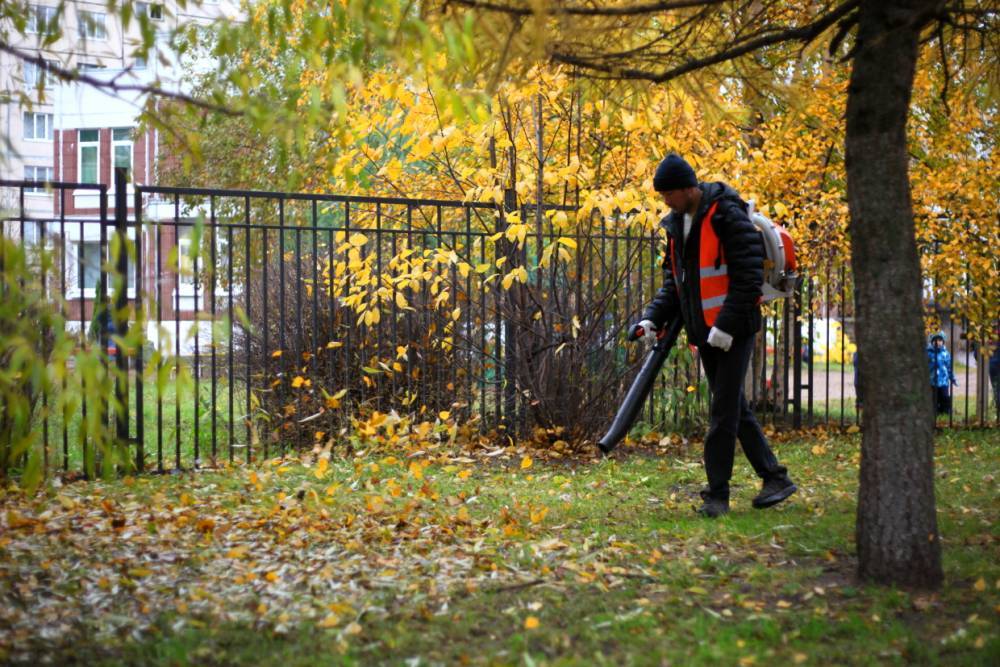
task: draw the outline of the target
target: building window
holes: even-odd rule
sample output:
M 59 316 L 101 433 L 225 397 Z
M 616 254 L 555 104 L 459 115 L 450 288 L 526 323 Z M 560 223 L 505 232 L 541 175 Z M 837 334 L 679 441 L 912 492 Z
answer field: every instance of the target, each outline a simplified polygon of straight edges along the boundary
M 40 34 L 48 34 L 57 31 L 57 8 L 52 6 L 37 5 L 33 5 L 29 8 L 27 19 L 26 32 Z
M 104 64 L 94 63 L 81 62 L 77 64 L 78 71 L 83 72 L 91 71 L 104 70 L 105 68 Z
M 193 246 L 190 229 L 186 230 L 179 230 L 181 234 L 186 234 L 178 239 L 177 244 L 177 259 L 178 275 L 177 279 L 178 291 L 185 292 L 193 292 L 196 284 L 196 277 L 194 273 L 194 259 L 192 255 L 192 246 Z
M 30 90 L 38 87 L 39 79 L 45 77 L 40 67 L 35 62 L 23 61 L 23 76 L 25 87 Z
M 78 289 L 95 290 L 100 286 L 101 264 L 101 244 L 99 240 L 86 240 L 76 242 L 78 266 Z M 130 257 L 127 262 L 126 275 L 126 289 L 134 289 L 135 281 L 135 267 Z M 109 273 L 108 280 L 108 291 L 113 290 L 113 276 Z
M 52 129 L 53 114 L 30 112 L 23 112 L 23 138 L 27 140 L 52 140 L 53 136 Z
M 24 181 L 51 181 L 53 178 L 53 167 L 34 166 L 24 165 Z M 41 193 L 45 193 L 44 187 L 26 187 L 24 192 Z
M 104 13 L 81 10 L 79 16 L 79 24 L 80 36 L 85 39 L 92 39 L 103 40 L 107 38 Z
M 176 247 L 177 291 L 180 296 L 191 297 L 197 289 L 200 294 L 212 288 L 205 280 L 214 274 L 214 290 L 217 297 L 228 295 L 234 286 L 227 286 L 229 266 L 229 245 L 224 226 L 220 225 L 215 229 L 215 255 L 213 264 L 212 243 L 213 232 L 207 223 L 203 232 L 201 247 L 198 252 L 197 264 L 198 272 L 195 274 L 195 259 L 193 255 L 193 227 L 178 227 L 179 236 Z
M 37 63 L 25 61 L 23 65 L 24 81 L 26 89 L 32 90 L 38 88 L 51 88 L 53 80 L 53 76 Z M 45 63 L 51 66 L 58 66 L 57 61 L 45 60 Z
M 99 241 L 85 241 L 77 243 L 78 269 L 78 288 L 85 289 L 95 289 L 99 286 L 101 261 L 101 245 Z
M 138 15 L 146 15 L 150 20 L 159 21 L 163 19 L 163 5 L 159 3 L 154 3 L 138 2 L 136 5 Z
M 143 70 L 147 69 L 147 61 L 145 57 L 137 56 L 134 59 L 132 69 L 137 70 Z
M 132 160 L 132 130 L 129 128 L 116 128 L 112 130 L 112 143 L 113 165 L 114 169 L 122 168 L 126 168 L 126 179 L 131 180 Z
M 99 167 L 99 131 L 95 129 L 79 130 L 79 168 L 80 182 L 85 183 L 98 183 Z

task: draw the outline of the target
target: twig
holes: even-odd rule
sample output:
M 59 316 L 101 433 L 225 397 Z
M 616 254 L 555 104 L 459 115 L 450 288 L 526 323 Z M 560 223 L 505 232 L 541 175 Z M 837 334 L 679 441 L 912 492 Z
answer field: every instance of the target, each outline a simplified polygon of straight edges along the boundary
M 166 90 L 154 85 L 140 84 L 121 84 L 117 82 L 121 75 L 117 75 L 112 80 L 107 81 L 53 64 L 40 56 L 35 56 L 14 47 L 4 42 L 0 42 L 0 52 L 4 52 L 24 62 L 32 63 L 44 71 L 52 74 L 57 78 L 63 81 L 84 83 L 98 90 L 110 91 L 114 93 L 129 92 L 138 92 L 180 101 L 196 107 L 234 117 L 242 115 L 242 113 L 228 107 L 198 99 L 184 93 Z

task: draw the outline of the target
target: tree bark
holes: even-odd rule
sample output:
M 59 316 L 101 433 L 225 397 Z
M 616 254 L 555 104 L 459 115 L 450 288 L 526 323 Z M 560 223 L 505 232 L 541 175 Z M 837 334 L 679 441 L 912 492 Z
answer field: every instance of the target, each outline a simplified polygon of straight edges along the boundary
M 944 4 L 938 0 L 870 0 L 862 4 L 847 103 L 846 161 L 851 228 L 852 260 L 857 302 L 857 335 L 863 359 L 860 380 L 867 399 L 865 403 L 856 534 L 860 578 L 881 583 L 934 589 L 943 579 L 934 495 L 932 406 L 924 351 L 920 270 L 909 186 L 906 126 L 921 29 Z

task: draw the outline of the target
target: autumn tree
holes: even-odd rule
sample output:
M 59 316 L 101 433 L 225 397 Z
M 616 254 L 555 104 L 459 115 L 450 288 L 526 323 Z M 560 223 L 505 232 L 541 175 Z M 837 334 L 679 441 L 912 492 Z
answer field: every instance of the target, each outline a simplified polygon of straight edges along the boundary
M 494 197 L 495 168 L 474 163 L 458 168 L 446 156 L 466 140 L 483 156 L 481 128 L 457 131 L 505 82 L 530 80 L 539 63 L 560 66 L 599 85 L 631 80 L 651 91 L 669 90 L 668 100 L 650 115 L 648 102 L 619 87 L 602 100 L 587 100 L 577 117 L 587 124 L 595 164 L 579 164 L 564 176 L 581 181 L 581 210 L 644 210 L 642 215 L 619 219 L 654 224 L 656 209 L 641 178 L 666 149 L 701 157 L 699 172 L 719 175 L 782 205 L 773 212 L 809 231 L 824 216 L 837 218 L 843 207 L 841 173 L 846 172 L 851 254 L 857 291 L 859 341 L 866 358 L 861 379 L 873 401 L 867 403 L 857 528 L 861 574 L 877 580 L 933 587 L 940 579 L 940 553 L 933 501 L 932 434 L 927 419 L 929 399 L 923 371 L 921 277 L 909 175 L 906 127 L 919 57 L 940 46 L 944 81 L 974 91 L 996 62 L 997 7 L 989 2 L 831 0 L 800 5 L 779 0 L 738 3 L 697 0 L 650 2 L 489 2 L 458 0 L 423 3 L 342 0 L 314 8 L 299 2 L 259 2 L 248 25 L 221 26 L 212 49 L 223 61 L 202 92 L 215 105 L 194 112 L 204 121 L 206 110 L 241 115 L 261 137 L 277 137 L 276 151 L 326 149 L 309 185 L 329 189 L 324 176 L 341 173 L 350 186 L 392 187 L 394 181 L 477 197 Z M 987 139 L 956 147 L 944 134 L 932 132 L 921 139 L 936 157 L 922 161 L 931 181 L 937 175 L 938 153 L 985 174 L 996 151 Z M 794 106 L 781 103 L 781 92 L 797 82 L 827 77 L 825 113 L 801 125 L 781 126 Z M 716 124 L 722 132 L 709 135 L 700 120 L 759 89 L 760 125 L 748 134 L 745 123 Z M 949 205 L 921 207 L 921 220 L 952 211 L 976 217 L 989 208 L 970 203 L 958 180 L 939 190 Z M 398 143 L 371 144 L 371 127 L 350 129 L 351 108 L 358 105 L 373 119 L 399 121 Z M 803 156 L 779 178 L 761 176 L 761 162 L 782 161 L 795 150 Z M 381 88 L 367 87 L 383 63 L 395 69 Z M 828 130 L 841 112 L 846 117 L 844 146 Z M 615 175 L 616 186 L 610 179 L 587 192 L 587 174 Z M 242 59 L 257 43 L 271 50 L 256 59 Z M 847 238 L 835 222 L 821 232 L 835 239 Z M 750 136 L 770 129 L 776 132 L 762 147 Z M 207 126 L 199 121 L 185 128 L 191 137 Z M 977 259 L 978 270 L 989 275 L 990 264 Z M 846 62 L 850 73 L 838 74 L 837 61 Z M 811 235 L 799 233 L 808 255 Z M 996 106 L 987 84 L 986 104 Z M 968 160 L 970 150 L 988 159 Z M 712 143 L 728 147 L 713 155 Z M 781 140 L 797 134 L 796 144 Z M 422 110 L 411 117 L 405 107 Z
M 923 357 L 922 283 L 910 186 L 906 128 L 917 62 L 923 45 L 934 41 L 946 52 L 960 34 L 973 50 L 992 49 L 986 57 L 995 61 L 998 9 L 994 3 L 924 0 L 920 2 L 851 0 L 794 5 L 783 2 L 728 3 L 699 1 L 635 3 L 501 2 L 454 0 L 441 3 L 438 9 L 448 16 L 474 10 L 501 41 L 500 52 L 572 65 L 595 77 L 647 81 L 660 84 L 694 73 L 703 86 L 736 86 L 760 82 L 762 67 L 780 82 L 804 51 L 826 42 L 830 54 L 850 60 L 851 71 L 846 96 L 846 163 L 852 266 L 856 286 L 857 334 L 862 355 L 861 382 L 869 397 L 863 417 L 863 442 L 857 528 L 859 572 L 865 579 L 926 587 L 938 586 L 942 578 L 933 486 L 933 438 Z

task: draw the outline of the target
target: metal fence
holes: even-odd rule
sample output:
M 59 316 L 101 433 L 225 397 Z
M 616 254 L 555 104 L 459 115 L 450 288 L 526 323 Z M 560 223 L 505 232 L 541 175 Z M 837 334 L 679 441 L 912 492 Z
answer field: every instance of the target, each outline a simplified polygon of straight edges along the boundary
M 443 200 L 132 186 L 120 174 L 115 186 L 44 183 L 60 204 L 56 216 L 30 215 L 24 193 L 39 183 L 2 181 L 0 187 L 15 195 L 4 215 L 3 235 L 52 253 L 57 271 L 42 281 L 81 345 L 101 345 L 120 368 L 114 387 L 120 409 L 82 405 L 81 412 L 101 408 L 140 469 L 166 470 L 253 460 L 361 434 L 388 438 L 380 423 L 395 412 L 435 426 L 449 419 L 479 433 L 516 438 L 547 428 L 555 437 L 594 436 L 608 421 L 639 362 L 643 348 L 624 344 L 624 332 L 659 287 L 663 247 L 656 233 L 637 233 L 614 216 L 582 216 L 573 206 L 518 206 L 509 192 L 503 205 Z M 761 421 L 778 428 L 857 423 L 860 409 L 854 380 L 853 307 L 849 282 L 843 268 L 807 279 L 796 297 L 769 305 L 745 390 Z M 697 430 L 707 421 L 708 390 L 693 351 L 679 344 L 644 411 L 642 428 L 664 432 Z M 983 425 L 998 417 L 976 350 L 956 347 L 960 383 L 949 425 Z M 48 466 L 65 469 L 86 468 L 87 441 L 77 436 L 81 415 L 51 415 L 42 407 L 38 414 Z M 952 322 L 952 341 L 961 341 L 962 322 Z M 123 345 L 130 330 L 140 345 Z M 115 304 L 108 291 L 118 278 Z M 111 247 L 126 248 L 112 258 Z

